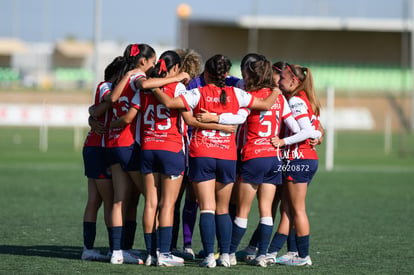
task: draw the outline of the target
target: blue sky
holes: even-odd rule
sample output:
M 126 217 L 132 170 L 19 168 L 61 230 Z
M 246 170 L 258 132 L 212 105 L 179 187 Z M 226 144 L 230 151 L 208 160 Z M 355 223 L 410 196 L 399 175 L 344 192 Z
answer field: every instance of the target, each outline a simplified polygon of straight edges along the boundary
M 411 17 L 411 0 L 289 0 L 186 0 L 151 0 L 147 1 L 135 0 L 101 0 L 102 6 L 102 15 L 101 36 L 102 40 L 116 40 L 122 42 L 134 42 L 157 43 L 171 45 L 176 42 L 177 22 L 176 9 L 179 4 L 184 2 L 190 5 L 192 9 L 191 18 L 210 18 L 233 19 L 241 15 L 249 15 L 254 14 L 256 9 L 258 15 L 311 16 L 355 17 L 382 18 L 402 18 L 407 11 Z M 57 0 L 0 0 L 0 37 L 16 37 L 29 42 L 52 42 L 72 36 L 80 40 L 93 40 L 94 22 L 94 10 L 95 0 L 73 0 L 69 1 Z M 408 3 L 405 8 L 403 3 Z

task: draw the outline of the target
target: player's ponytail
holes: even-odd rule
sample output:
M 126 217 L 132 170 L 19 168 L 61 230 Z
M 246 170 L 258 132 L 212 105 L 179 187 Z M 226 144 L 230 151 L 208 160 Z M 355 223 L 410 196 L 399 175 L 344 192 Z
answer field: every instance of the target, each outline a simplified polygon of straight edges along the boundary
M 109 65 L 108 64 L 104 71 L 104 79 L 105 81 L 109 81 L 113 78 L 115 77 L 118 78 L 121 70 L 124 63 L 123 57 L 121 56 L 119 56 L 115 58 L 114 59 Z
M 231 63 L 229 59 L 223 55 L 218 54 L 210 58 L 206 63 L 205 68 L 205 72 L 208 76 L 212 83 L 221 88 L 220 99 L 220 104 L 227 104 L 227 97 L 225 89 L 225 81 L 227 74 L 231 67 Z
M 151 76 L 154 77 L 162 78 L 166 76 L 169 70 L 173 67 L 178 64 L 178 67 L 181 67 L 181 59 L 179 55 L 174 51 L 168 50 L 161 55 L 157 63 L 154 68 L 153 72 Z
M 263 59 L 265 60 L 260 60 L 249 63 L 246 68 L 245 71 L 248 77 L 246 79 L 245 85 L 247 91 L 251 91 L 258 90 L 264 88 L 273 88 L 274 84 L 273 80 L 272 67 L 270 61 Z
M 129 44 L 125 49 L 123 55 L 124 64 L 122 69 L 120 73 L 120 77 L 113 83 L 113 87 L 115 87 L 119 82 L 124 75 L 129 71 L 136 68 L 141 58 L 149 59 L 155 55 L 155 50 L 150 46 L 146 44 L 139 44 L 135 43 L 137 44 Z
M 291 65 L 287 64 L 286 67 L 292 73 L 294 78 L 296 78 L 300 85 L 293 91 L 292 95 L 296 95 L 300 91 L 304 91 L 306 94 L 313 111 L 316 116 L 320 116 L 320 103 L 318 98 L 316 95 L 314 87 L 313 78 L 310 69 L 299 65 Z

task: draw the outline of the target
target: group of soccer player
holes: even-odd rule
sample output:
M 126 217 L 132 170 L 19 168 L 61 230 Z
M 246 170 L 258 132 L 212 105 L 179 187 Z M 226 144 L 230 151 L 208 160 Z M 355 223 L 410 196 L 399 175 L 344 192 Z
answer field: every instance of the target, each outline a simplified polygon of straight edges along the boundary
M 265 56 L 255 53 L 246 54 L 241 63 L 242 80 L 228 74 L 232 65 L 229 58 L 220 54 L 208 58 L 201 71 L 201 57 L 194 50 L 170 50 L 162 53 L 157 61 L 155 50 L 147 44 L 129 44 L 122 55 L 118 56 L 106 67 L 104 79 L 97 87 L 94 104 L 89 108 L 91 129 L 86 138 L 83 151 L 85 174 L 88 179 L 88 199 L 84 213 L 83 228 L 84 247 L 81 258 L 85 260 L 109 261 L 113 264 L 127 263 L 163 266 L 184 266 L 184 260 L 194 260 L 196 255 L 192 249 L 192 237 L 199 208 L 199 227 L 203 250 L 198 254 L 201 258 L 200 267 L 233 266 L 239 260 L 263 267 L 275 264 L 294 265 L 313 265 L 309 253 L 309 224 L 305 204 L 307 189 L 318 167 L 318 159 L 315 147 L 322 142 L 323 130 L 319 122 L 320 105 L 314 90 L 312 75 L 309 68 L 282 62 L 271 63 Z M 94 248 L 97 214 L 103 201 L 104 217 L 108 232 L 109 252 L 105 256 Z M 247 229 L 249 211 L 257 195 L 260 217 L 259 223 L 246 248 L 238 251 L 238 247 Z M 137 208 L 141 194 L 145 201 L 142 217 L 142 230 L 146 248 L 144 253 L 133 248 L 137 226 Z M 185 191 L 185 200 L 182 212 L 183 250 L 176 249 L 180 224 L 181 202 Z M 280 220 L 276 233 L 272 239 L 274 221 L 279 204 Z M 284 256 L 277 254 L 286 242 L 288 251 Z M 216 238 L 218 251 L 214 253 Z

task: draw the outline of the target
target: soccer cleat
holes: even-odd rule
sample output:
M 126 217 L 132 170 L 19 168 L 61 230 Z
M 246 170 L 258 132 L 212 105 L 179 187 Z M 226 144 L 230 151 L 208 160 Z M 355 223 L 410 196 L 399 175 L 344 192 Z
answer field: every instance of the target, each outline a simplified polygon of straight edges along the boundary
M 194 260 L 195 258 L 195 254 L 192 248 L 188 247 L 185 247 L 183 251 L 183 255 L 184 259 Z
M 98 250 L 94 249 L 88 249 L 84 248 L 81 257 L 81 259 L 87 261 L 109 261 L 110 257 L 100 254 L 100 252 Z
M 145 261 L 145 265 L 148 266 L 152 266 L 150 265 L 156 266 L 157 264 L 157 257 L 150 255 L 148 255 Z
M 162 253 L 158 256 L 157 261 L 157 265 L 160 266 L 164 266 L 168 267 L 175 266 L 184 266 L 184 259 L 173 255 L 170 253 Z
M 244 249 L 236 252 L 236 257 L 238 260 L 245 261 L 250 259 L 251 260 L 255 258 L 256 257 L 257 249 L 256 247 L 252 246 L 248 246 Z
M 276 263 L 279 264 L 284 264 L 282 263 L 288 261 L 292 258 L 296 256 L 298 256 L 298 252 L 288 252 L 282 256 L 276 258 Z M 272 254 L 276 253 L 274 252 L 272 253 L 270 254 Z
M 129 250 L 124 250 L 122 251 L 123 259 L 123 263 L 130 264 L 143 264 L 143 260 L 138 257 Z
M 229 267 L 231 266 L 230 261 L 230 257 L 228 253 L 223 253 L 223 255 L 222 253 L 217 261 L 217 264 L 220 266 Z
M 212 268 L 216 267 L 216 261 L 215 257 L 213 253 L 210 254 L 206 257 L 203 259 L 203 261 L 199 264 L 201 268 L 202 267 Z
M 124 260 L 122 250 L 114 250 L 111 256 L 110 262 L 113 264 L 123 264 Z
M 255 258 L 258 256 L 255 254 L 247 254 L 244 259 L 244 260 L 246 263 L 250 263 L 255 260 Z
M 230 253 L 232 254 L 229 254 L 230 261 L 230 265 L 233 266 L 237 265 L 237 259 L 235 253 Z
M 251 263 L 257 266 L 266 267 L 270 265 L 271 265 L 275 264 L 276 260 L 276 256 L 271 254 L 268 254 L 264 255 L 260 255 L 255 258 Z
M 280 264 L 292 266 L 311 266 L 312 264 L 312 262 L 310 257 L 309 255 L 304 258 L 298 257 L 300 256 L 295 256 L 291 258 L 287 261 L 280 263 Z
M 200 250 L 197 256 L 199 258 L 205 258 L 206 256 L 204 250 Z M 220 252 L 216 252 L 214 255 L 215 259 L 217 260 L 219 258 L 220 254 Z
M 171 253 L 176 256 L 183 258 L 185 260 L 193 260 L 195 259 L 195 255 L 193 249 L 189 247 L 185 248 L 182 251 L 177 249 L 173 249 Z

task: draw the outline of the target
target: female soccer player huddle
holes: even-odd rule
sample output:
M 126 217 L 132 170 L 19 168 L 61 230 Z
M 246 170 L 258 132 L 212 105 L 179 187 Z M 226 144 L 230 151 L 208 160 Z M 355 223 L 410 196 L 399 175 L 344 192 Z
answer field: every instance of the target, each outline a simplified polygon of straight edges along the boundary
M 288 265 L 312 265 L 309 253 L 309 224 L 305 207 L 306 191 L 317 169 L 318 162 L 315 147 L 321 141 L 322 135 L 319 120 L 319 103 L 314 90 L 310 69 L 284 63 L 271 64 L 262 54 L 247 54 L 242 63 L 243 80 L 228 76 L 232 62 L 224 55 L 213 55 L 205 63 L 203 72 L 197 77 L 194 73 L 200 66 L 200 57 L 190 51 L 165 51 L 157 61 L 154 49 L 145 44 L 132 44 L 127 46 L 122 57 L 117 57 L 106 69 L 104 82 L 98 85 L 94 105 L 90 109 L 92 130 L 88 134 L 83 151 L 86 175 L 88 179 L 88 200 L 84 216 L 84 241 L 83 260 L 109 261 L 113 264 L 127 263 L 166 266 L 184 266 L 184 259 L 195 259 L 191 244 L 197 206 L 200 210 L 199 225 L 203 248 L 201 267 L 231 266 L 237 264 L 236 250 L 246 231 L 248 216 L 254 199 L 257 194 L 260 217 L 259 224 L 241 260 L 263 267 L 276 263 Z M 96 233 L 96 215 L 103 200 L 110 249 L 108 255 L 102 255 L 93 246 Z M 140 194 L 144 197 L 145 202 L 142 223 L 146 252 L 143 256 L 132 248 L 135 239 L 137 208 Z M 183 211 L 184 251 L 178 254 L 176 248 L 178 212 L 181 193 L 185 189 L 195 192 L 195 200 L 188 196 Z M 275 236 L 271 239 L 276 209 L 280 200 L 281 219 Z M 289 236 L 288 254 L 276 257 Z M 217 237 L 219 254 L 217 260 L 214 249 Z M 236 204 L 235 213 L 229 211 L 229 204 Z

